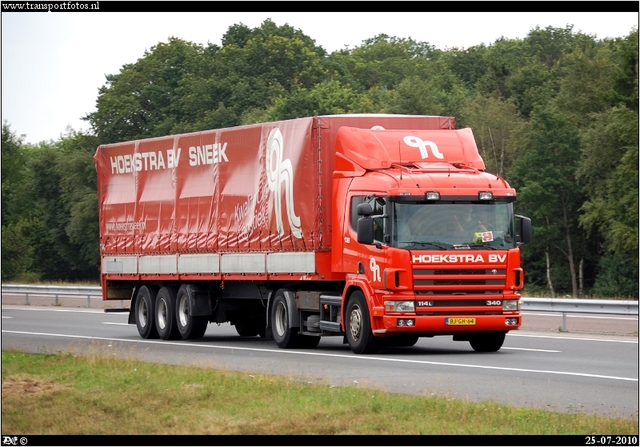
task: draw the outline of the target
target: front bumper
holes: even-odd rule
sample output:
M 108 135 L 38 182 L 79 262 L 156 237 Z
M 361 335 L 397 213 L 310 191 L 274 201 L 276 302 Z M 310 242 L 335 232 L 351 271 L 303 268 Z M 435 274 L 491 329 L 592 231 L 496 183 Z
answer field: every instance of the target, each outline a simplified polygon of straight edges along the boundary
M 514 313 L 495 315 L 465 315 L 453 314 L 429 315 L 401 314 L 385 315 L 375 318 L 376 322 L 374 332 L 378 335 L 404 333 L 409 333 L 431 335 L 453 335 L 463 333 L 486 332 L 504 332 L 518 329 L 522 323 L 522 317 L 519 311 Z

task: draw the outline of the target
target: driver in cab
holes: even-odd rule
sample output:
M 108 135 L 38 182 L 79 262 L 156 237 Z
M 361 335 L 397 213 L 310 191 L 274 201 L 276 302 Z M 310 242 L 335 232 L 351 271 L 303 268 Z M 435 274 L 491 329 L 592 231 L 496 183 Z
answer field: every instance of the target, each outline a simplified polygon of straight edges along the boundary
M 462 232 L 484 232 L 488 231 L 486 227 L 480 220 L 473 212 L 473 207 L 470 205 L 463 207 L 463 212 L 455 215 L 454 221 L 454 225 L 457 231 Z

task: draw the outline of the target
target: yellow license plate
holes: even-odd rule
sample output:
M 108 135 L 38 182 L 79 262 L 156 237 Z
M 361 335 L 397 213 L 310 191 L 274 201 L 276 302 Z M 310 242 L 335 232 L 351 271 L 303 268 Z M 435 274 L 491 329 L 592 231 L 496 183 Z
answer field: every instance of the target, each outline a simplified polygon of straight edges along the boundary
M 445 321 L 445 325 L 475 325 L 476 323 L 476 318 L 446 318 Z

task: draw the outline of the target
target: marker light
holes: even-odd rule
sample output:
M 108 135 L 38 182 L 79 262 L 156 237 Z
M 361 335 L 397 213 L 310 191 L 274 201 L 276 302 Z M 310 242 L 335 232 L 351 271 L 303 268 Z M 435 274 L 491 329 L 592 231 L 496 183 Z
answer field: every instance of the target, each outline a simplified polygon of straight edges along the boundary
M 479 192 L 479 194 L 478 196 L 479 200 L 492 200 L 493 198 L 493 196 L 492 192 Z
M 440 200 L 440 196 L 439 192 L 429 191 L 431 192 L 426 192 L 426 196 L 425 194 L 426 200 Z

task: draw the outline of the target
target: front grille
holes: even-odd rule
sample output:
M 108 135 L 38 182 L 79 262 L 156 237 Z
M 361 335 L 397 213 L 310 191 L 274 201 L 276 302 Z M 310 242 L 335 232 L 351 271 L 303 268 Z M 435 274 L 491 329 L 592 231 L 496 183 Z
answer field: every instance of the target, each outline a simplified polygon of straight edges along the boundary
M 480 268 L 476 266 L 466 269 L 459 266 L 452 268 L 425 269 L 423 265 L 413 270 L 414 291 L 416 296 L 416 314 L 421 315 L 427 315 L 442 312 L 453 315 L 478 314 L 500 314 L 502 307 L 502 296 L 506 283 L 506 268 Z
M 476 268 L 464 269 L 457 268 L 453 269 L 427 269 L 419 268 L 413 270 L 414 288 L 417 293 L 430 292 L 436 293 L 440 291 L 445 292 L 445 294 L 460 294 L 479 293 L 483 294 L 488 291 L 502 290 L 506 283 L 506 269 L 478 269 Z

